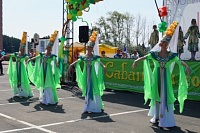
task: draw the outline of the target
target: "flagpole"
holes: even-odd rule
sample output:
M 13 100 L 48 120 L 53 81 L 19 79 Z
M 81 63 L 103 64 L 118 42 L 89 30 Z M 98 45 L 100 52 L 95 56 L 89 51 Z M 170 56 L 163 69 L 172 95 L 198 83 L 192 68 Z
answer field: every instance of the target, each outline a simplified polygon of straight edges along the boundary
M 161 21 L 162 23 L 163 21 L 161 18 L 158 7 L 156 0 L 154 0 L 156 5 L 157 10 Z

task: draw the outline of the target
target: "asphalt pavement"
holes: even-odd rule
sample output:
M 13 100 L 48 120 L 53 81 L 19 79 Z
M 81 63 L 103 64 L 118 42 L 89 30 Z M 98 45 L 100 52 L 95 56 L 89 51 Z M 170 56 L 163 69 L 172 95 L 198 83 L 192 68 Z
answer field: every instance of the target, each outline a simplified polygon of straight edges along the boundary
M 0 133 L 8 133 L 12 132 L 17 133 L 41 133 L 45 132 L 64 133 L 156 133 L 200 133 L 200 102 L 196 101 L 186 100 L 184 110 L 182 114 L 179 113 L 179 106 L 177 102 L 175 104 L 175 112 L 176 126 L 172 128 L 159 128 L 157 124 L 151 124 L 150 121 L 151 117 L 147 116 L 149 110 L 149 106 L 144 104 L 143 94 L 124 91 L 113 91 L 110 89 L 106 89 L 102 98 L 105 106 L 104 112 L 100 113 L 83 113 L 84 99 L 80 90 L 75 83 L 71 83 L 67 85 L 63 85 L 62 88 L 57 90 L 59 101 L 57 105 L 52 105 L 46 106 L 41 104 L 41 100 L 39 100 L 39 92 L 31 84 L 34 94 L 34 96 L 30 98 L 25 98 L 21 99 L 17 97 L 14 97 L 10 86 L 7 74 L 0 76 Z M 3 62 L 4 72 L 5 74 L 8 66 L 8 62 Z

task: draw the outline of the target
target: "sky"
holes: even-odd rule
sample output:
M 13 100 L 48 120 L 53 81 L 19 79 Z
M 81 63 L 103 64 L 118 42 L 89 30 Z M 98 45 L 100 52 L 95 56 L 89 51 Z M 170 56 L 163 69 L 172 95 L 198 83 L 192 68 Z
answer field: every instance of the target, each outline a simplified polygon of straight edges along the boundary
M 33 38 L 34 33 L 38 33 L 42 37 L 53 34 L 54 30 L 60 31 L 59 37 L 61 35 L 62 26 L 63 20 L 63 10 L 62 6 L 63 0 L 3 0 L 3 34 L 6 35 L 15 37 L 21 39 L 23 31 L 26 31 L 29 37 L 28 39 Z M 148 22 L 155 22 L 155 24 L 161 23 L 160 22 L 154 0 L 106 0 L 99 2 L 94 5 L 90 5 L 90 12 L 83 12 L 82 18 L 89 23 L 89 27 L 96 22 L 102 16 L 106 17 L 108 12 L 113 11 L 117 11 L 121 13 L 125 13 L 128 12 L 134 15 L 141 14 L 141 16 L 146 17 Z M 78 32 L 79 26 L 87 25 L 84 23 L 80 21 L 82 20 L 77 20 L 74 24 L 74 42 L 78 42 Z M 162 7 L 162 0 L 157 0 L 159 7 Z

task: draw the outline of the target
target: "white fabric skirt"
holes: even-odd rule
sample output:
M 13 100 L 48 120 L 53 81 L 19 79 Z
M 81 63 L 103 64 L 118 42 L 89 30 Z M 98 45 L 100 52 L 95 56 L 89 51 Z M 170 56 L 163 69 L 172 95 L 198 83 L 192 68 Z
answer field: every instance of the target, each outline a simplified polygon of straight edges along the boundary
M 52 88 L 45 88 L 44 91 L 42 103 L 45 104 L 55 104 L 54 96 L 53 93 Z
M 29 97 L 32 97 L 33 95 L 33 94 L 32 90 L 28 90 L 24 89 L 23 85 L 22 84 L 21 88 L 19 88 L 15 87 L 14 91 L 14 95 L 16 95 L 20 97 L 27 97 L 25 98 Z
M 165 83 L 166 85 L 165 81 L 166 75 L 164 75 L 164 69 L 161 69 L 161 77 L 162 81 L 161 86 L 161 96 L 160 101 L 161 101 L 160 103 L 156 101 L 155 102 L 153 107 L 152 105 L 149 111 L 148 116 L 153 116 L 153 118 L 149 121 L 156 124 L 156 120 L 159 119 L 159 125 L 157 126 L 162 127 L 174 127 L 176 125 L 175 121 L 173 108 L 173 104 L 169 104 L 167 107 L 166 102 L 167 102 L 166 99 L 166 89 L 168 88 L 165 88 Z
M 159 125 L 157 126 L 164 127 L 174 127 L 176 125 L 175 121 L 173 108 L 173 104 L 168 105 L 168 111 L 166 108 L 163 115 L 161 112 L 162 112 L 161 109 L 162 108 L 158 102 L 155 102 L 155 105 L 150 107 L 150 109 L 148 115 L 149 116 L 153 116 L 153 118 L 149 121 L 152 123 L 156 123 L 156 120 L 160 119 L 159 120 Z
M 88 92 L 87 95 L 85 96 L 85 100 L 84 111 L 83 109 L 84 112 L 88 111 L 89 112 L 98 113 L 102 112 L 101 109 L 101 103 L 100 96 L 97 95 L 93 96 L 93 100 L 89 98 Z

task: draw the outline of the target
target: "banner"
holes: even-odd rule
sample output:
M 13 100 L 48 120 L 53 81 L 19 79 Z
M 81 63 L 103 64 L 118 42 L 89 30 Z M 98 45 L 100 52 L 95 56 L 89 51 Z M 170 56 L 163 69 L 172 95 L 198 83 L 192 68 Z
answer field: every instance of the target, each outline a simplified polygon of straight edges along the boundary
M 107 68 L 107 73 L 104 77 L 104 80 L 106 88 L 117 90 L 133 91 L 134 92 L 143 93 L 144 84 L 143 61 L 139 62 L 138 61 L 138 66 L 133 71 L 131 67 L 134 61 L 133 59 L 110 59 L 102 58 L 101 60 Z M 200 101 L 200 62 L 193 62 L 187 61 L 185 62 L 189 65 L 193 72 L 190 76 L 186 76 L 188 83 L 189 86 L 188 91 L 188 98 L 189 100 L 193 100 Z M 179 83 L 179 70 L 178 65 L 175 65 L 172 75 L 172 80 L 174 91 L 175 96 L 177 95 L 177 91 Z M 153 68 L 153 64 L 150 60 L 151 64 L 152 69 Z

